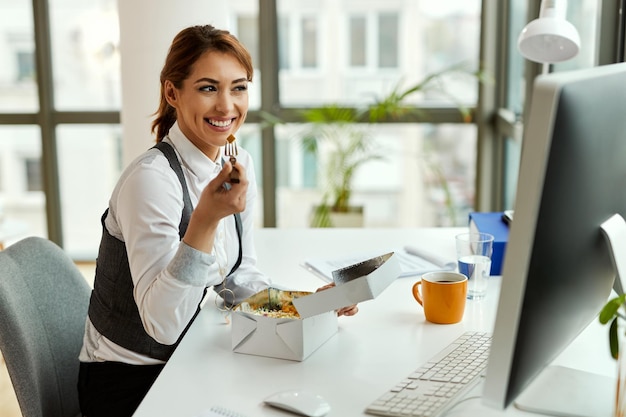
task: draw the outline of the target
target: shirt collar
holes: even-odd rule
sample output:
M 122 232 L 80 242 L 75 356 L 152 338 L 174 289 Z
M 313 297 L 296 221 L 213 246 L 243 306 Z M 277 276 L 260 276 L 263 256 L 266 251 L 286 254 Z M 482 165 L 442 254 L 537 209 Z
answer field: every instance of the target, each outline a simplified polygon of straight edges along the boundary
M 169 140 L 178 152 L 182 163 L 201 181 L 209 179 L 213 177 L 215 172 L 221 170 L 221 165 L 219 161 L 220 155 L 217 163 L 211 160 L 192 143 L 182 132 L 177 122 L 175 122 L 168 132 L 168 136 Z

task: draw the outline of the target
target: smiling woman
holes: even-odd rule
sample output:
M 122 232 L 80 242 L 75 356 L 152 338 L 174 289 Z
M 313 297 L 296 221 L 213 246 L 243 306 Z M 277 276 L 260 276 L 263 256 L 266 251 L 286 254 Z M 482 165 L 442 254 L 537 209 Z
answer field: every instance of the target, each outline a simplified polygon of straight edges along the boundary
M 152 128 L 157 144 L 137 158 L 121 174 L 102 219 L 102 237 L 80 361 L 79 392 L 82 413 L 91 417 L 106 416 L 131 416 L 198 312 L 200 304 L 209 287 L 214 287 L 217 293 L 231 296 L 228 301 L 235 303 L 267 287 L 270 280 L 255 267 L 251 216 L 257 192 L 251 156 L 241 147 L 234 165 L 224 156 L 224 146 L 245 121 L 248 108 L 247 87 L 253 76 L 250 55 L 234 36 L 226 31 L 207 25 L 188 27 L 176 35 L 169 50 L 160 78 L 160 102 Z M 233 168 L 239 172 L 239 182 L 230 181 L 229 177 Z
M 253 213 L 258 192 L 251 155 L 242 147 L 237 146 L 237 158 L 231 163 L 224 148 L 245 121 L 248 109 L 248 86 L 253 74 L 250 55 L 242 44 L 229 32 L 205 25 L 188 27 L 177 34 L 169 50 L 160 78 L 160 102 L 152 128 L 156 135 L 156 145 L 139 156 L 121 174 L 102 219 L 102 237 L 82 349 L 78 387 L 82 413 L 91 417 L 132 415 L 200 310 L 200 306 L 208 290 L 213 289 L 226 305 L 235 305 L 250 296 L 269 287 L 270 279 L 257 269 L 253 233 Z M 359 310 L 355 305 L 337 311 L 337 315 L 353 315 Z M 231 179 L 232 170 L 237 170 L 237 182 Z
M 238 130 L 245 120 L 248 108 L 248 83 L 251 79 L 251 74 L 247 74 L 236 57 L 229 54 L 216 51 L 209 51 L 202 55 L 192 67 L 192 71 L 179 87 L 171 79 L 166 79 L 163 85 L 165 99 L 170 108 L 175 109 L 177 123 L 183 134 L 211 160 L 216 160 L 220 152 L 221 147 L 226 144 L 229 137 Z M 211 77 L 205 77 L 208 72 Z M 158 126 L 158 121 L 152 126 Z

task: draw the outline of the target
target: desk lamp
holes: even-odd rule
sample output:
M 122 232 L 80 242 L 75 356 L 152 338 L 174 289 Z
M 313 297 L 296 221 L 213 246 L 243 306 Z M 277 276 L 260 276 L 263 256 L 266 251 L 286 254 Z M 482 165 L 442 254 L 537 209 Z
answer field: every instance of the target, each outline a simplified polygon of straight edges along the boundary
M 518 48 L 520 52 L 526 59 L 543 64 L 550 64 L 565 61 L 572 58 L 578 54 L 580 47 L 580 37 L 575 26 L 566 20 L 567 0 L 542 0 L 539 18 L 532 21 L 525 26 L 518 37 Z

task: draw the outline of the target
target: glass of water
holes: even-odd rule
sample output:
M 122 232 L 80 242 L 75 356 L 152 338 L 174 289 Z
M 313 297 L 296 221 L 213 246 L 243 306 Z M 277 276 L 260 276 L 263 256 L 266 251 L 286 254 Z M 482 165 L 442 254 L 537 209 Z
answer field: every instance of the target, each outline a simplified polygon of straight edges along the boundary
M 456 240 L 457 259 L 459 272 L 468 277 L 468 284 L 467 299 L 481 299 L 485 297 L 489 280 L 491 267 L 491 259 L 493 248 L 494 236 L 488 233 L 476 232 L 470 232 L 457 235 Z

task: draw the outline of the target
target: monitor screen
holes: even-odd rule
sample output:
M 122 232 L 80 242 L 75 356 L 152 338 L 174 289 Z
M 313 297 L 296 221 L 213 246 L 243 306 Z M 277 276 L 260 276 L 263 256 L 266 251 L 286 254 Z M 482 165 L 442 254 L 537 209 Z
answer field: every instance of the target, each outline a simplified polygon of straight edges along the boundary
M 616 275 L 610 248 L 599 226 L 616 213 L 626 218 L 626 64 L 620 63 L 587 69 L 541 75 L 535 79 L 529 115 L 525 126 L 515 207 L 515 216 L 511 226 L 502 275 L 502 284 L 483 394 L 483 403 L 501 409 L 509 406 L 561 351 L 566 347 L 595 319 L 610 295 Z

